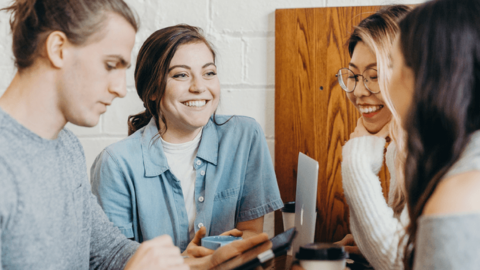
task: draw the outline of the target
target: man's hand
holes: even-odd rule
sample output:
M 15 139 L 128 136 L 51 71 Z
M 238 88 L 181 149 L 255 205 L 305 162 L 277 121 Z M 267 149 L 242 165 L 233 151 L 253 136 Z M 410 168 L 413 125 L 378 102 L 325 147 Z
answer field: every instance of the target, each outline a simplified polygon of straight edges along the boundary
M 184 260 L 180 253 L 179 247 L 175 247 L 170 236 L 166 235 L 163 235 L 153 239 L 142 243 L 134 254 L 129 260 L 124 270 L 134 270 L 139 269 L 144 270 L 155 269 L 188 270 L 189 266 L 184 263 Z
M 181 255 L 186 256 L 194 258 L 204 257 L 210 255 L 214 253 L 214 250 L 209 249 L 201 246 L 201 240 L 206 234 L 206 229 L 207 228 L 203 227 L 198 230 L 193 239 L 189 244 L 186 249 Z M 230 236 L 241 237 L 243 234 L 243 232 L 238 230 L 239 229 L 235 229 L 228 231 L 221 234 L 221 236 Z
M 344 246 L 345 250 L 346 251 L 351 254 L 355 254 L 359 255 L 363 257 L 363 256 L 360 251 L 354 240 L 353 235 L 349 234 L 347 234 L 342 240 L 334 243 L 335 244 L 342 246 Z
M 353 133 L 351 133 L 350 138 L 351 139 L 364 136 L 372 135 L 384 138 L 388 137 L 389 133 L 390 122 L 389 122 L 384 126 L 382 128 L 378 133 L 373 134 L 367 131 L 364 125 L 362 116 L 357 120 L 357 125 Z

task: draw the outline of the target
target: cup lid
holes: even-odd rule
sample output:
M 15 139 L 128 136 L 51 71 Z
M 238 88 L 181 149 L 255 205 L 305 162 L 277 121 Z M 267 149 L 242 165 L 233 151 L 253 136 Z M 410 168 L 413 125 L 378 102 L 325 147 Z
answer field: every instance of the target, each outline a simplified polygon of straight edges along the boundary
M 340 260 L 348 258 L 348 254 L 345 250 L 343 246 L 333 244 L 321 243 L 314 243 L 310 244 L 302 245 L 296 255 L 296 258 L 300 260 Z
M 290 201 L 292 202 L 288 202 L 284 203 L 284 207 L 280 210 L 283 212 L 291 213 L 295 213 L 295 201 Z

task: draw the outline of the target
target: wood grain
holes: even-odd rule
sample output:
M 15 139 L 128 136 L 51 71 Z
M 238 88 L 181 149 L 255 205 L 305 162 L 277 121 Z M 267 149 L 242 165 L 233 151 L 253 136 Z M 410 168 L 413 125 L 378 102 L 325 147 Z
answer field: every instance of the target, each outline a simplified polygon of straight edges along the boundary
M 347 66 L 350 59 L 346 46 L 346 42 L 355 25 L 364 18 L 376 11 L 380 7 L 340 7 L 335 8 L 284 9 L 276 11 L 275 101 L 275 168 L 282 198 L 286 202 L 295 200 L 298 152 L 302 152 L 317 160 L 320 165 L 318 182 L 316 242 L 330 242 L 339 240 L 349 232 L 348 209 L 343 193 L 341 174 L 342 147 L 353 131 L 360 115 L 353 105 L 349 102 L 344 92 L 338 84 L 335 75 L 339 68 Z M 382 168 L 380 175 L 385 196 L 387 193 L 389 176 L 386 168 Z M 275 230 L 277 234 L 283 231 L 281 212 L 276 211 Z

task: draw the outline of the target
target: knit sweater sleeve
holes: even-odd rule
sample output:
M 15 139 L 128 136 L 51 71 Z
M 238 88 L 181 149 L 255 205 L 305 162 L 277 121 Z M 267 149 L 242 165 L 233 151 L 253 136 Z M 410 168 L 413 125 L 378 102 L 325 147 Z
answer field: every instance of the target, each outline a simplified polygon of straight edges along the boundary
M 399 254 L 403 249 L 398 247 L 400 239 L 404 233 L 405 209 L 400 216 L 400 220 L 394 217 L 394 213 L 385 200 L 382 191 L 381 184 L 377 175 L 381 168 L 383 163 L 384 148 L 386 143 L 385 139 L 375 136 L 365 136 L 349 140 L 343 147 L 342 176 L 345 196 L 350 209 L 350 228 L 356 243 L 362 253 L 375 269 L 395 269 L 403 267 Z M 392 177 L 391 186 L 395 183 L 395 169 L 392 160 L 386 160 Z M 387 158 L 393 159 L 395 155 L 387 154 Z M 394 151 L 394 147 L 389 147 L 389 151 Z

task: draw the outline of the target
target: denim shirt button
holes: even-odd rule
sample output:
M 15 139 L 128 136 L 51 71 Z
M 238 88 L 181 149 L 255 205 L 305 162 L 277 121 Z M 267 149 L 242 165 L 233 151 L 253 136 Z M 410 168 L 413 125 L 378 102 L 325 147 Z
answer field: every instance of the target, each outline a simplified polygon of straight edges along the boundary
M 197 160 L 196 164 L 199 165 L 201 165 L 203 163 L 199 160 Z
M 205 197 L 201 196 L 198 198 L 199 202 L 203 202 L 204 200 L 204 198 Z
M 200 223 L 197 225 L 199 229 L 205 226 L 204 225 L 203 223 L 202 223 Z
M 205 171 L 202 170 L 200 173 L 202 177 L 203 176 L 205 175 Z

